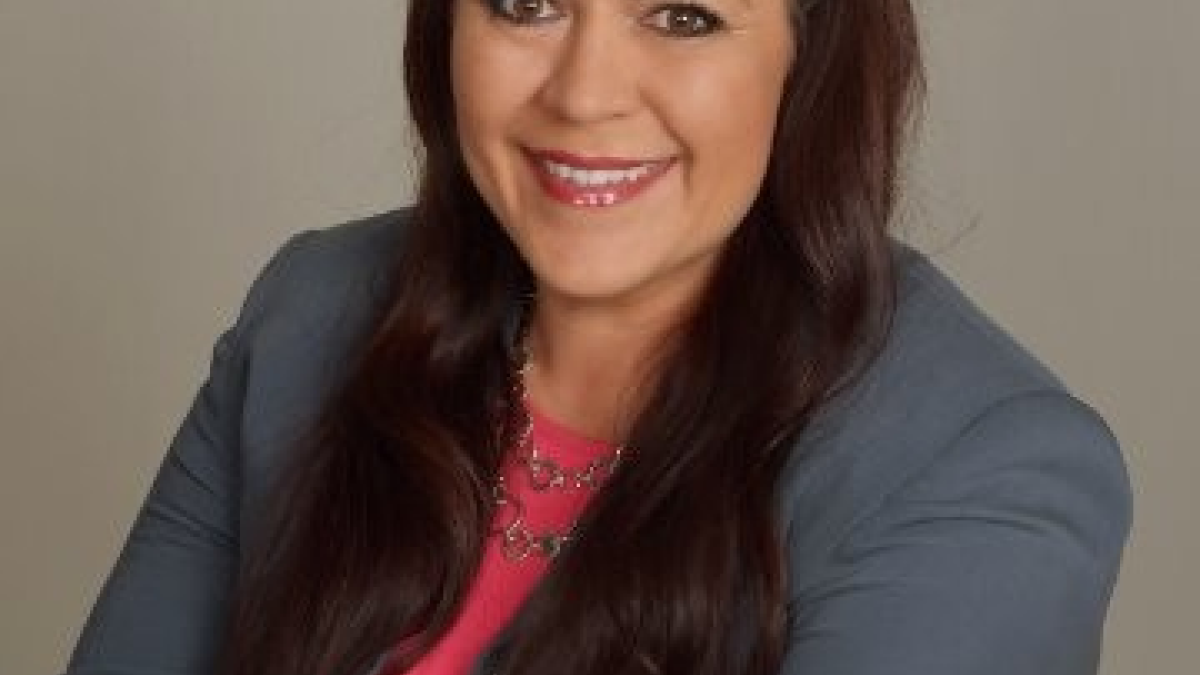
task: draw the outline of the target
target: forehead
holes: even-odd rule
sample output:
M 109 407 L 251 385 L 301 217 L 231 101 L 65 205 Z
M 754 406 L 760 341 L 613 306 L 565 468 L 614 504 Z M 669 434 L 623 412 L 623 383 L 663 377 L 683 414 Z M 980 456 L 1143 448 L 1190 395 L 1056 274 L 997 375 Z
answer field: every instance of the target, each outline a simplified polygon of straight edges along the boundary
M 664 3 L 657 0 L 555 0 L 556 4 L 565 5 L 617 5 L 644 6 L 650 4 L 667 4 L 690 5 L 694 4 L 701 7 L 728 7 L 746 10 L 753 10 L 781 4 L 786 5 L 793 4 L 794 0 L 682 0 L 678 2 Z M 807 4 L 816 0 L 802 0 L 802 4 Z

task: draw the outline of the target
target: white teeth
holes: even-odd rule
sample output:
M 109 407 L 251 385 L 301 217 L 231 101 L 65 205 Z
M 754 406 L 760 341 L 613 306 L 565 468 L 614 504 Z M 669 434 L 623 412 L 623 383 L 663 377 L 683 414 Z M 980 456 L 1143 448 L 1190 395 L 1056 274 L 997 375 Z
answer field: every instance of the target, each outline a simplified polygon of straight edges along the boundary
M 593 170 L 581 169 L 562 164 L 549 160 L 543 159 L 542 163 L 548 172 L 555 176 L 572 182 L 584 187 L 597 187 L 619 183 L 636 181 L 646 176 L 651 170 L 651 165 L 647 164 L 624 170 Z

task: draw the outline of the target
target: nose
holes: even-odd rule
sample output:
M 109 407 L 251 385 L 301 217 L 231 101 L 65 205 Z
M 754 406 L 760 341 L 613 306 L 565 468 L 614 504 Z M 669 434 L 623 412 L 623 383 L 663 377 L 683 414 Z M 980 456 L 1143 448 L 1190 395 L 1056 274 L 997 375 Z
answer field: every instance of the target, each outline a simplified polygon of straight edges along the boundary
M 577 17 L 557 45 L 538 94 L 541 104 L 558 118 L 573 122 L 592 122 L 625 116 L 636 110 L 639 99 L 639 65 L 637 61 L 637 47 L 628 31 L 610 21 L 593 20 Z

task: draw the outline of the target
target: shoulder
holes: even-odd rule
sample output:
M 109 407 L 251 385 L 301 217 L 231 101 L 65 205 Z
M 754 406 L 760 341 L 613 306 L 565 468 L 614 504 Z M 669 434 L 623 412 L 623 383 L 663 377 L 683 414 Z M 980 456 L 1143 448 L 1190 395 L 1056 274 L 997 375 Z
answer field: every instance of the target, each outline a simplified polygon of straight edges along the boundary
M 391 274 L 409 217 L 408 211 L 394 211 L 324 229 L 307 231 L 293 236 L 272 258 L 251 287 L 234 330 L 235 341 L 247 360 L 250 373 L 247 395 L 287 403 L 309 391 L 322 391 L 345 368 L 345 361 L 370 328 L 387 299 Z
M 820 565 L 827 553 L 857 527 L 894 503 L 923 490 L 933 499 L 959 500 L 966 512 L 973 507 L 965 491 L 998 476 L 1026 475 L 1027 480 L 1019 486 L 1030 508 L 1046 509 L 1064 500 L 1089 500 L 1092 537 L 1113 544 L 1122 541 L 1128 524 L 1128 480 L 1116 440 L 1101 418 L 1075 396 L 1041 363 L 981 311 L 924 256 L 906 248 L 898 248 L 898 307 L 883 350 L 857 381 L 818 418 L 802 438 L 781 483 L 783 516 L 806 554 L 800 565 Z
M 781 516 L 788 553 L 791 606 L 796 609 L 785 673 L 811 672 L 834 667 L 840 672 L 989 673 L 1031 672 L 1079 675 L 1095 672 L 1106 610 L 1130 523 L 1130 488 L 1117 443 L 1100 417 L 971 303 L 921 255 L 901 251 L 898 310 L 884 349 L 864 375 L 826 410 L 799 441 L 781 484 Z
M 319 323 L 357 311 L 369 311 L 387 290 L 388 277 L 410 215 L 408 210 L 395 210 L 323 229 L 305 231 L 295 235 L 277 251 L 256 280 L 247 297 L 240 319 L 243 327 L 256 328 L 264 321 L 277 320 Z
M 348 371 L 349 365 L 386 301 L 391 274 L 410 214 L 402 209 L 324 229 L 308 231 L 293 236 L 268 262 L 250 289 L 231 335 L 230 346 L 243 385 L 237 390 L 244 479 L 244 502 L 256 500 L 279 468 L 286 453 L 308 429 L 328 397 Z

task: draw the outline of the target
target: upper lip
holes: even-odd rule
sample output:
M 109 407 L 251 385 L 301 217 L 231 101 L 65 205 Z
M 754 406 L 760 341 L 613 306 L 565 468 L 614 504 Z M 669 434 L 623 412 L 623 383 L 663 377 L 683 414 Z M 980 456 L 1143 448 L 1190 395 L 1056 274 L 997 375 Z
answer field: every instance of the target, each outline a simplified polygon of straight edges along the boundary
M 591 156 L 584 156 L 558 150 L 532 149 L 528 153 L 534 158 L 540 160 L 546 160 L 584 170 L 626 170 L 660 163 L 667 160 L 659 159 L 636 159 L 613 157 Z

